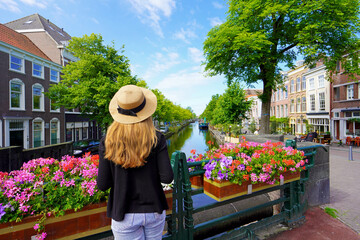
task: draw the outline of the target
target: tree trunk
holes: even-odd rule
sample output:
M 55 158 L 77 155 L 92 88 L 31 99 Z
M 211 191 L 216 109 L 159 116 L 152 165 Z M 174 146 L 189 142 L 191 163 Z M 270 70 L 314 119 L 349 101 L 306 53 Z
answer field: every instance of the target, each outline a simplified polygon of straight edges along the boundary
M 272 89 L 270 85 L 271 84 L 267 84 L 266 85 L 267 81 L 263 80 L 263 95 L 261 100 L 262 100 L 261 118 L 260 123 L 260 129 L 259 133 L 262 134 L 270 134 L 270 113 L 271 103 Z

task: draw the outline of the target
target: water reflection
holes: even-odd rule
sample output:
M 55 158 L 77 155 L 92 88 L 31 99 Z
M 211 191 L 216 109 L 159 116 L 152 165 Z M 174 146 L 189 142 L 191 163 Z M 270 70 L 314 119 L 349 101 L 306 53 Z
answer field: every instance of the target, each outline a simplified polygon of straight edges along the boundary
M 169 154 L 170 158 L 172 153 L 178 150 L 183 152 L 186 154 L 186 158 L 190 156 L 190 150 L 195 149 L 197 153 L 205 153 L 209 148 L 208 142 L 210 141 L 216 144 L 216 141 L 208 130 L 200 130 L 198 126 L 198 122 L 190 124 L 178 133 L 173 135 L 167 141 Z

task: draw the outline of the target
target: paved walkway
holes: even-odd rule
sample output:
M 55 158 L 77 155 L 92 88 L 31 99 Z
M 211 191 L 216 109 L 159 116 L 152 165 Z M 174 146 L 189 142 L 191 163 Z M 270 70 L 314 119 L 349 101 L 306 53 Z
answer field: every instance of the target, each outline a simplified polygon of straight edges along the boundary
M 299 240 L 348 240 L 356 240 L 360 239 L 360 152 L 360 147 L 352 147 L 352 154 L 353 160 L 349 162 L 349 156 L 350 146 L 338 146 L 333 144 L 330 148 L 330 203 L 322 206 L 310 209 L 305 213 L 306 222 L 298 228 L 283 232 L 268 239 L 271 240 L 290 240 L 294 239 Z M 336 220 L 322 210 L 326 207 L 338 210 L 338 217 Z

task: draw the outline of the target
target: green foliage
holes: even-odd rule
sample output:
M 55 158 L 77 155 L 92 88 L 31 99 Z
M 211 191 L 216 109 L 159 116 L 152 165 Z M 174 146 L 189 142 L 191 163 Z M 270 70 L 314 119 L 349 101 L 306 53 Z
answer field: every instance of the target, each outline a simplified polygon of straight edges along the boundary
M 113 121 L 108 110 L 109 103 L 113 96 L 122 86 L 130 84 L 144 86 L 145 82 L 141 81 L 135 77 L 131 76 L 129 61 L 126 56 L 122 55 L 124 51 L 122 46 L 119 54 L 113 44 L 105 46 L 101 35 L 95 34 L 91 34 L 90 36 L 86 35 L 82 37 L 73 37 L 69 43 L 68 48 L 79 60 L 75 62 L 71 62 L 64 67 L 62 73 L 62 79 L 60 83 L 51 85 L 49 92 L 45 94 L 54 101 L 57 107 L 63 106 L 68 109 L 79 108 L 81 113 L 86 115 L 90 118 L 96 120 L 100 125 L 104 127 L 108 125 Z
M 331 217 L 336 218 L 338 217 L 338 212 L 337 210 L 333 208 L 325 207 L 324 210 L 325 212 L 331 216 Z
M 229 85 L 224 94 L 220 95 L 214 95 L 204 111 L 201 115 L 201 117 L 205 117 L 214 124 L 228 124 L 241 123 L 242 119 L 246 118 L 246 112 L 250 109 L 252 102 L 247 100 L 245 91 L 241 88 L 239 83 L 235 82 Z
M 263 93 L 260 97 L 262 101 L 262 131 L 268 134 L 271 93 L 281 82 L 279 63 L 284 65 L 291 68 L 299 53 L 303 56 L 306 64 L 312 65 L 319 60 L 323 60 L 328 71 L 336 72 L 337 63 L 341 61 L 349 73 L 360 73 L 359 66 L 359 43 L 357 35 L 360 31 L 359 10 L 360 2 L 356 0 L 344 0 L 340 1 L 324 0 L 312 1 L 284 0 L 230 0 L 227 18 L 224 23 L 210 30 L 203 46 L 205 58 L 205 68 L 210 76 L 221 74 L 225 76 L 229 85 L 234 81 L 242 81 L 250 85 L 262 81 L 264 86 Z M 343 58 L 344 54 L 349 54 L 347 59 Z
M 249 124 L 249 129 L 253 134 L 255 132 L 257 128 L 256 129 L 256 124 L 254 120 Z

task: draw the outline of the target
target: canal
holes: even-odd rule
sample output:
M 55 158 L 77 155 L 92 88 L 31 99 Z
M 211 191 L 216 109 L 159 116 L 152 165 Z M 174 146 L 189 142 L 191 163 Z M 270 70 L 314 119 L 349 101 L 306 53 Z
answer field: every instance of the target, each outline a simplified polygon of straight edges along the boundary
M 191 150 L 196 149 L 196 154 L 201 153 L 205 153 L 209 148 L 209 140 L 216 145 L 216 141 L 208 130 L 200 130 L 198 122 L 193 122 L 195 123 L 191 123 L 180 131 L 181 132 L 176 133 L 169 138 L 167 140 L 169 156 L 171 157 L 172 153 L 178 150 L 184 152 L 187 158 L 191 155 Z

